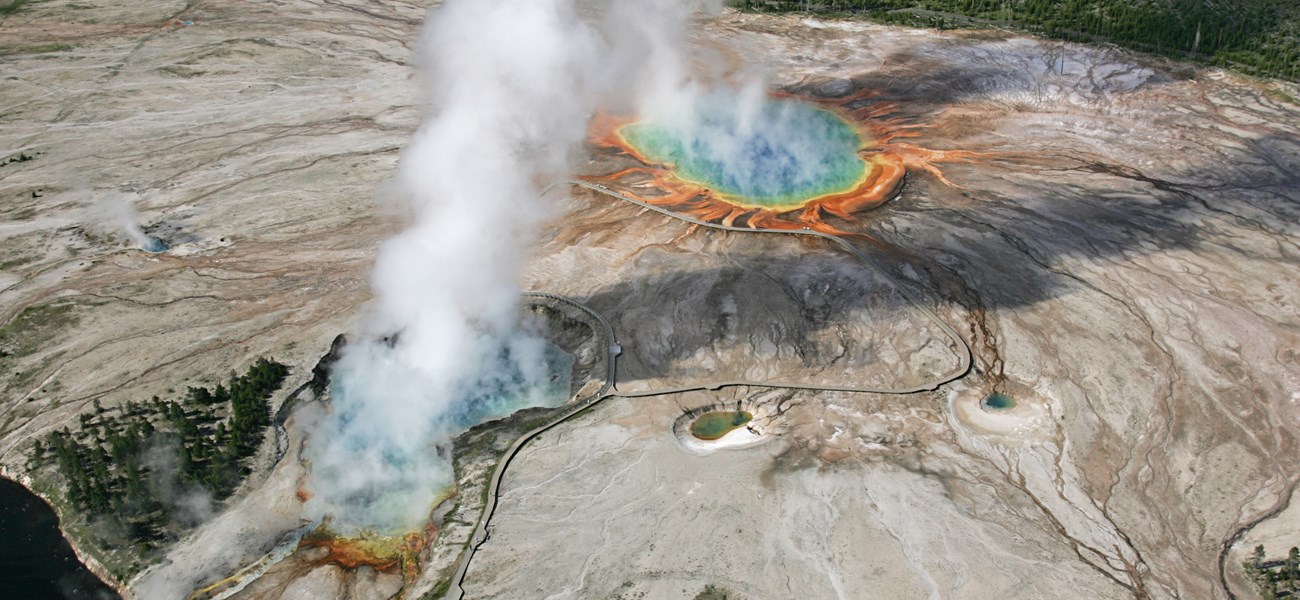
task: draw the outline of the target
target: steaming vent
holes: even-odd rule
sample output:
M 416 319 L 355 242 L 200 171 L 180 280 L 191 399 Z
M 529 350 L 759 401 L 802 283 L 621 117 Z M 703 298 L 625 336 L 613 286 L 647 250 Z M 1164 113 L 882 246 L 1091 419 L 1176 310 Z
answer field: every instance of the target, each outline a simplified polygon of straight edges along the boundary
M 141 224 L 139 216 L 134 206 L 136 196 L 122 192 L 112 192 L 103 196 L 97 203 L 95 216 L 95 220 L 106 219 L 116 225 L 138 249 L 151 253 L 164 253 L 170 248 L 160 237 L 146 233 Z M 157 225 L 150 228 L 156 229 Z
M 140 249 L 146 252 L 153 253 L 161 253 L 166 252 L 169 248 L 165 242 L 158 238 L 153 236 L 145 236 L 143 240 L 140 241 Z

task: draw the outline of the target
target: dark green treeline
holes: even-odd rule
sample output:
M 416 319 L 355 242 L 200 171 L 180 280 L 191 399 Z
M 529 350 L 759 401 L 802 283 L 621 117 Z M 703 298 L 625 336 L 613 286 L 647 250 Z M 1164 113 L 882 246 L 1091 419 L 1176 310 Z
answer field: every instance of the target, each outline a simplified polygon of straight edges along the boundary
M 809 2 L 792 0 L 742 0 L 733 4 L 752 11 L 806 11 L 856 13 L 881 22 L 923 27 L 958 28 L 1000 26 L 1026 31 L 1050 38 L 1083 42 L 1109 42 L 1134 50 L 1232 68 L 1253 75 L 1300 81 L 1300 0 L 840 0 Z
M 228 497 L 250 471 L 247 459 L 256 452 L 271 421 L 269 398 L 281 386 L 288 373 L 287 366 L 261 357 L 243 374 L 213 388 L 189 387 L 181 400 L 164 400 L 156 396 L 146 401 L 129 401 L 117 409 L 105 410 L 96 399 L 93 411 L 81 414 L 79 431 L 58 430 L 33 445 L 30 458 L 33 472 L 53 462 L 65 489 L 67 499 L 73 506 L 89 515 L 107 537 L 125 537 L 148 551 L 195 519 L 193 503 L 184 499 L 201 493 L 214 502 Z

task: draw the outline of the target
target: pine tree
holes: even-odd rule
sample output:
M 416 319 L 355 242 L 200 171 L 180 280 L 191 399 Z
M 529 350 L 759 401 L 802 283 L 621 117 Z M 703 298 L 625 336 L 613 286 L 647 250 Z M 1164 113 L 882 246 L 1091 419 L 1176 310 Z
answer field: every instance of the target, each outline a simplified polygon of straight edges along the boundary
M 1294 587 L 1295 583 L 1300 582 L 1300 550 L 1296 547 L 1292 547 L 1289 552 L 1285 567 L 1287 577 Z

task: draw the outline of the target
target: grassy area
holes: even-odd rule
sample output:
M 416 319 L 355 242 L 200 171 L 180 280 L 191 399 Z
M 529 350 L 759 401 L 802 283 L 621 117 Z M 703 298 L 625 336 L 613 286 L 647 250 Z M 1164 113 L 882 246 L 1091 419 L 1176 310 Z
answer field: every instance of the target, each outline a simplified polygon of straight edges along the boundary
M 451 580 L 450 578 L 446 578 L 438 581 L 438 582 L 430 592 L 424 596 L 422 600 L 437 600 L 443 598 L 450 588 Z
M 74 304 L 65 302 L 26 307 L 11 322 L 0 328 L 0 370 L 8 369 L 10 360 L 28 356 L 34 353 L 64 329 L 77 325 L 80 320 Z
M 4 389 L 8 391 L 21 390 L 35 382 L 37 377 L 46 372 L 67 354 L 63 351 L 57 351 L 42 358 L 34 364 L 30 365 L 24 371 L 16 371 L 13 376 L 5 385 Z M 52 393 L 59 387 L 57 381 L 51 381 L 45 389 L 46 393 Z
M 58 52 L 68 50 L 74 47 L 64 44 L 38 44 L 34 45 L 0 47 L 0 57 L 15 55 L 30 54 L 40 54 Z
M 1230 68 L 1252 75 L 1300 81 L 1300 3 L 1293 0 L 832 0 L 812 1 L 782 0 L 733 0 L 733 5 L 745 10 L 781 12 L 798 11 L 852 14 L 885 23 L 934 28 L 1006 28 L 1067 41 L 1111 43 L 1138 51 Z
M 1300 106 L 1300 100 L 1281 90 L 1271 88 L 1265 90 L 1265 94 L 1270 98 L 1276 101 Z
M 725 589 L 709 584 L 699 593 L 694 598 L 694 600 L 727 600 L 729 597 Z
M 0 16 L 7 16 L 15 13 L 25 4 L 30 0 L 11 0 L 6 4 L 0 4 Z
M 12 270 L 35 261 L 40 257 L 33 254 L 16 254 L 11 256 L 6 260 L 0 260 L 0 271 Z

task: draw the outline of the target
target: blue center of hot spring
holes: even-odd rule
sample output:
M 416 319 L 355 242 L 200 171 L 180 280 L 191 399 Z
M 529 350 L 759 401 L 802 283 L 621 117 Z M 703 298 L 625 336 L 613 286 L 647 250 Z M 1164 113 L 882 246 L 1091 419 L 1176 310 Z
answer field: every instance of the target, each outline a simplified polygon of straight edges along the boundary
M 987 410 L 1006 410 L 1015 407 L 1015 400 L 1011 397 L 1000 392 L 996 392 L 984 398 L 981 405 Z
M 832 112 L 791 99 L 766 99 L 756 111 L 736 111 L 734 95 L 714 94 L 701 100 L 691 115 L 670 123 L 653 121 L 630 124 L 619 131 L 624 140 L 649 160 L 669 166 L 679 178 L 707 187 L 735 204 L 768 208 L 797 206 L 815 197 L 850 190 L 860 182 L 870 167 L 857 153 L 864 141 L 853 126 Z

